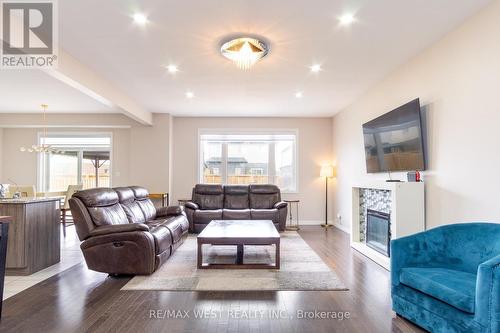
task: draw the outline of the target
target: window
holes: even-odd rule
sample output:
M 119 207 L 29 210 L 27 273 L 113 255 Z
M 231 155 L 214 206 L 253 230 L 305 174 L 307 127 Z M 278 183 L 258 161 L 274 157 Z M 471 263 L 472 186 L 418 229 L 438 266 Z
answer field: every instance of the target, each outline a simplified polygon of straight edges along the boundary
M 84 189 L 99 187 L 111 187 L 111 134 L 89 134 L 85 133 L 65 134 L 61 134 L 51 133 L 45 137 L 39 136 L 39 143 L 50 145 L 63 151 L 63 153 L 45 154 L 39 154 L 39 190 L 43 192 L 53 192 L 66 191 L 69 185 L 73 185 L 82 184 Z
M 237 134 L 208 130 L 202 130 L 200 134 L 200 182 L 208 184 L 265 184 L 269 183 L 278 185 L 283 192 L 297 192 L 296 152 L 296 131 L 289 131 L 274 133 L 255 133 Z

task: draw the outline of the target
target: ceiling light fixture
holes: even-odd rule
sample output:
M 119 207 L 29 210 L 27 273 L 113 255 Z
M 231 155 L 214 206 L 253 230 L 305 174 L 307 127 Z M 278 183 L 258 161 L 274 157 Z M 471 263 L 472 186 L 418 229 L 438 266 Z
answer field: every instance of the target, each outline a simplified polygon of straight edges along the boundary
M 189 92 L 185 92 L 187 93 L 185 94 L 187 98 L 192 99 L 194 97 L 194 93 L 190 91 L 187 91 Z
M 301 92 L 296 92 L 295 95 L 295 97 L 299 99 L 303 97 L 303 93 Z
M 169 73 L 173 74 L 179 71 L 178 67 L 175 65 L 171 65 L 173 64 L 166 66 L 167 69 Z
M 310 67 L 311 72 L 316 73 L 320 72 L 322 69 L 320 64 L 315 64 L 311 66 Z
M 339 21 L 340 25 L 346 26 L 350 25 L 355 22 L 356 19 L 355 18 L 353 14 L 347 13 L 343 15 L 339 18 Z
M 235 63 L 238 68 L 246 70 L 253 66 L 257 62 L 263 58 L 268 54 L 269 50 L 268 46 L 262 41 L 254 38 L 246 37 L 240 37 L 223 43 L 221 50 L 222 55 Z
M 134 22 L 140 25 L 145 25 L 148 21 L 147 16 L 145 14 L 139 13 L 135 13 L 133 16 L 133 18 Z

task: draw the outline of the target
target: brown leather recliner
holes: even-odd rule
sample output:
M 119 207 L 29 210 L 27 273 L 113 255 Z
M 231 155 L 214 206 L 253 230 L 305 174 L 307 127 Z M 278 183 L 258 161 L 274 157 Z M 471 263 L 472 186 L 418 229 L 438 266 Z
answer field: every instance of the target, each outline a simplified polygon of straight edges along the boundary
M 197 184 L 193 189 L 191 201 L 185 204 L 185 209 L 189 223 L 191 232 L 200 232 L 213 220 L 271 220 L 279 231 L 284 231 L 286 223 L 287 211 L 287 204 L 281 201 L 281 194 L 279 188 L 274 185 L 255 184 L 249 185 L 225 185 Z
M 74 194 L 69 202 L 78 237 L 82 241 L 81 248 L 89 269 L 112 274 L 150 274 L 163 264 L 187 236 L 189 224 L 182 208 L 177 206 L 167 207 L 156 209 L 151 201 L 147 189 L 133 186 L 113 189 L 109 188 L 100 188 L 80 191 Z

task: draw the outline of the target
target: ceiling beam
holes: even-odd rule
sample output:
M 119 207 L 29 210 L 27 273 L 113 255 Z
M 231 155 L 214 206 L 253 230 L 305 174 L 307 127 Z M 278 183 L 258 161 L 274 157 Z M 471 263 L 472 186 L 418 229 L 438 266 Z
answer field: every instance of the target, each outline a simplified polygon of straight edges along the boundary
M 60 48 L 58 55 L 58 67 L 54 69 L 49 69 L 43 70 L 49 75 L 91 97 L 109 107 L 117 109 L 127 116 L 144 125 L 152 125 L 153 121 L 152 113 L 146 110 L 126 94 L 73 57 Z
M 152 113 L 146 110 L 126 94 L 86 66 L 60 48 L 58 49 L 58 64 L 57 68 L 51 69 L 43 69 L 44 72 L 70 86 L 89 96 L 109 107 L 116 109 L 132 119 L 144 125 L 152 125 L 153 121 Z M 22 26 L 22 23 L 17 16 L 10 17 L 18 26 Z M 2 40 L 2 36 L 0 36 L 0 41 Z

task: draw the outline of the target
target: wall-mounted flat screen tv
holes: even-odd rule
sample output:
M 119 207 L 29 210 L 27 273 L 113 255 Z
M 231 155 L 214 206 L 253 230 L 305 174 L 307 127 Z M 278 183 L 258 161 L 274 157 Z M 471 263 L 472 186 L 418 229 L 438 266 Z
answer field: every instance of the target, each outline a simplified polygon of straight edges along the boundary
M 425 170 L 425 162 L 423 145 L 422 126 L 419 98 L 408 103 L 394 110 L 368 122 L 363 125 L 363 130 L 367 172 L 372 173 L 396 171 Z

